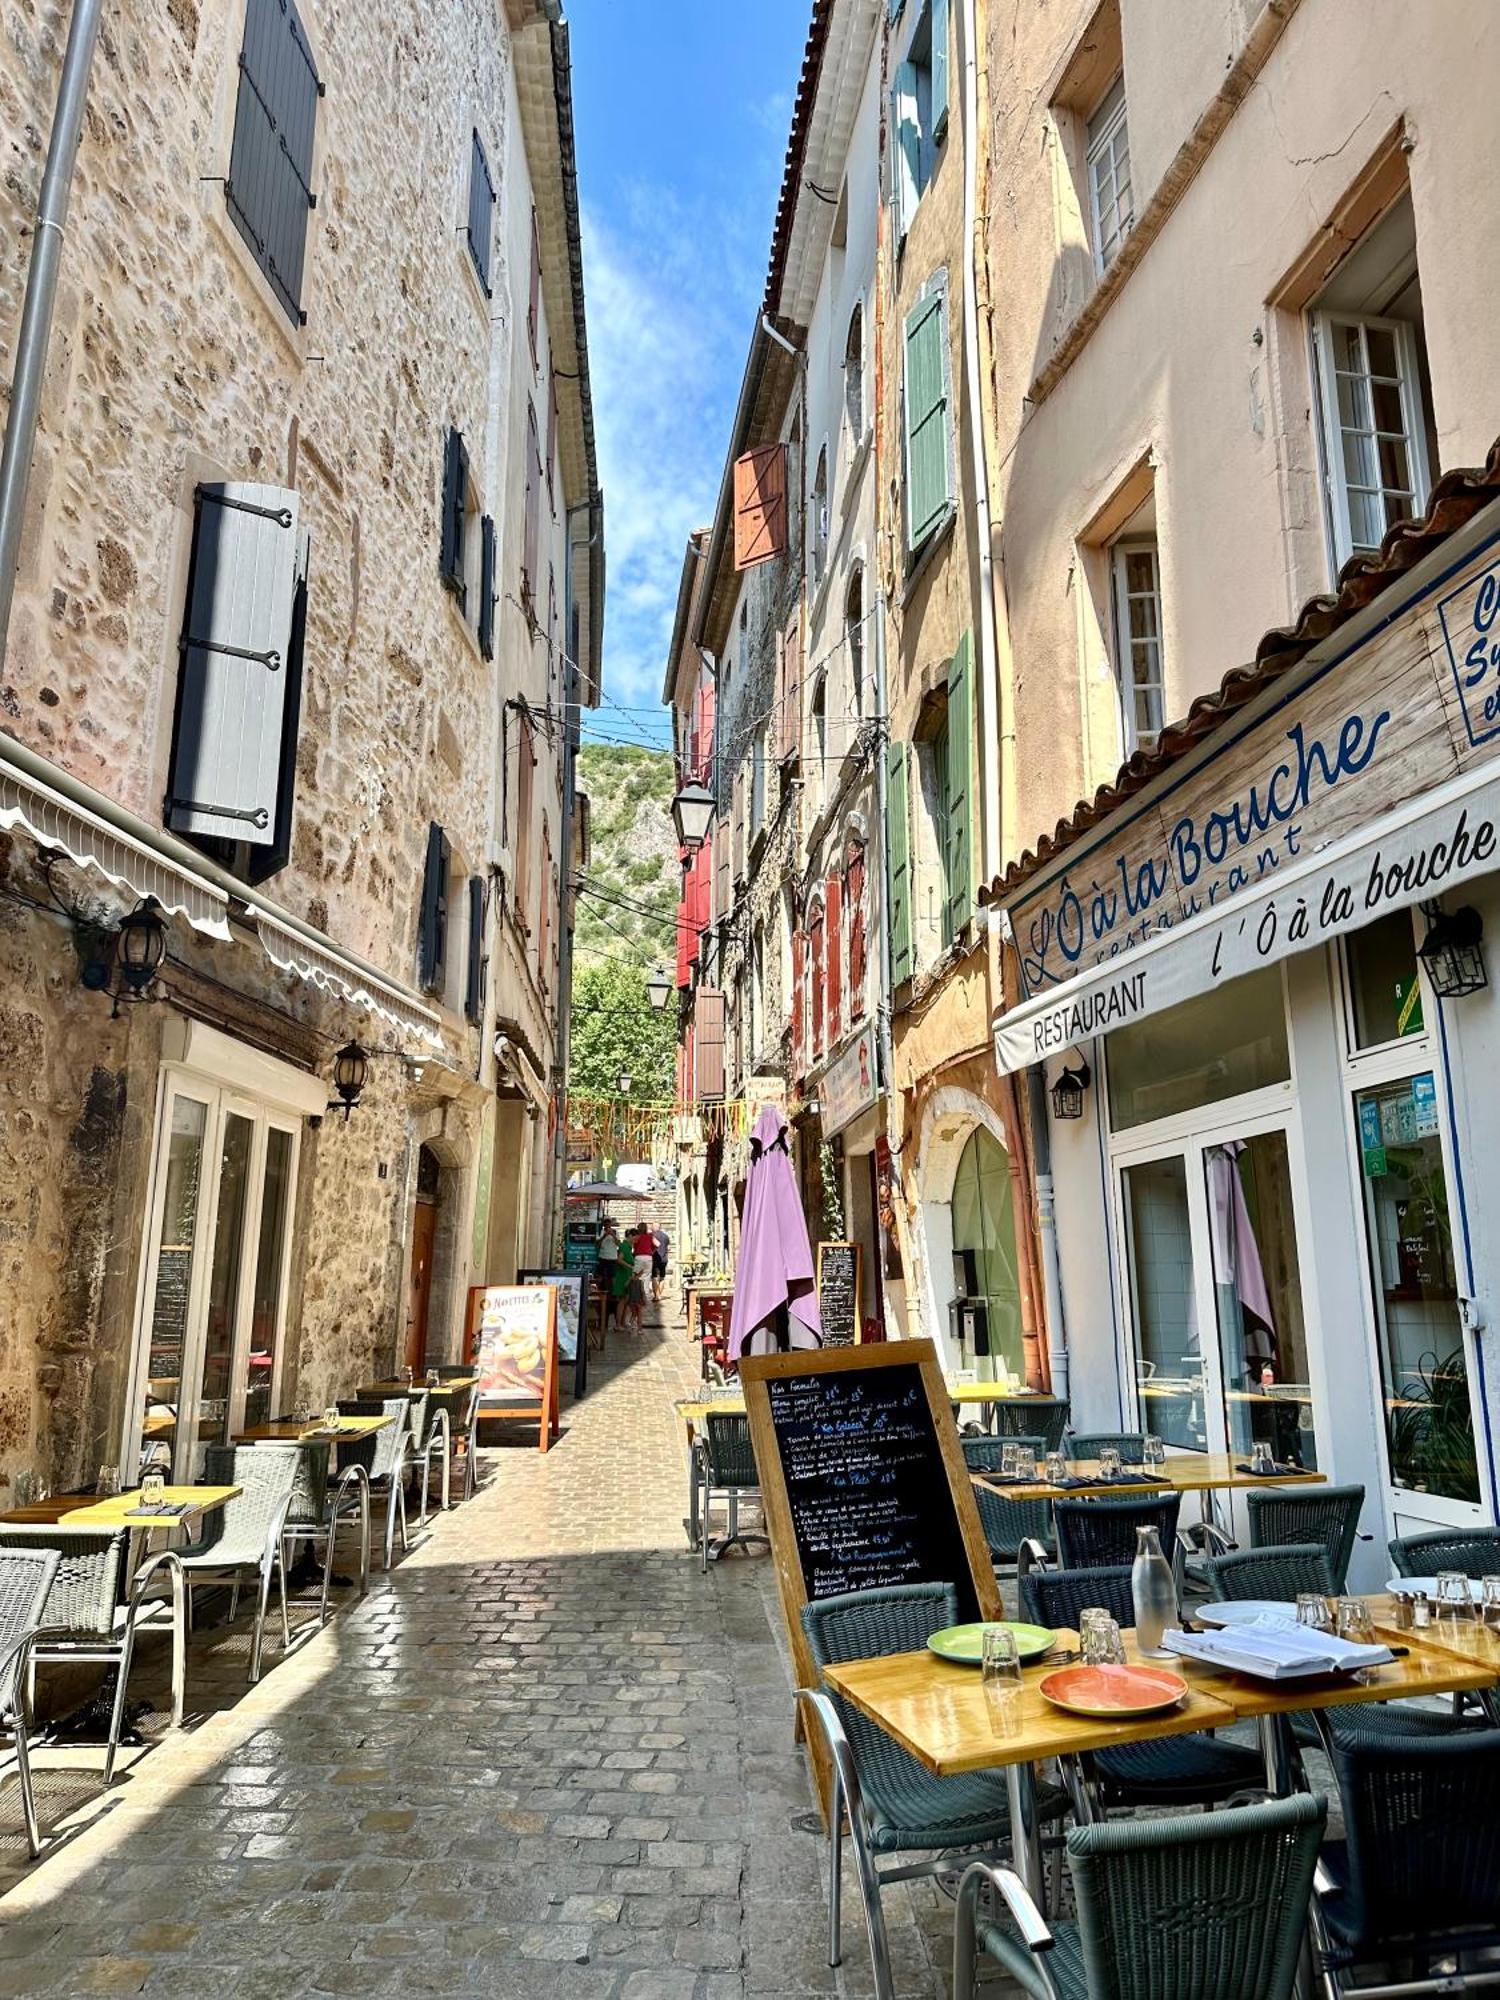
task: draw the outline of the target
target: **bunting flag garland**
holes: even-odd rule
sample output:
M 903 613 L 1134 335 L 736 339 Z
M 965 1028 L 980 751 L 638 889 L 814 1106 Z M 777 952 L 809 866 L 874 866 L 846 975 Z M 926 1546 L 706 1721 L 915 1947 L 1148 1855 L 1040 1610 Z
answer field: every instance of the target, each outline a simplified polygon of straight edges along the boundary
M 703 1139 L 745 1138 L 764 1099 L 632 1101 L 627 1099 L 583 1097 L 570 1094 L 567 1100 L 567 1126 L 569 1139 L 591 1139 L 598 1150 L 611 1152 L 617 1157 L 640 1156 L 656 1144 L 669 1144 L 680 1137 L 683 1120 L 698 1120 Z

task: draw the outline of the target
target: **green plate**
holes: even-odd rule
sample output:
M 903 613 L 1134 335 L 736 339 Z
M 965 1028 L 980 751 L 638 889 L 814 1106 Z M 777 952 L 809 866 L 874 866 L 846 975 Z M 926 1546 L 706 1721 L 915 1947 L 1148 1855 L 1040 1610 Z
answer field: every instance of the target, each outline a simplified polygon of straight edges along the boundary
M 985 1626 L 981 1623 L 970 1623 L 942 1629 L 928 1636 L 927 1646 L 938 1657 L 952 1663 L 978 1667 L 981 1662 L 982 1636 Z M 1021 1662 L 1036 1659 L 1051 1650 L 1056 1636 L 1053 1630 L 1030 1624 L 998 1620 L 1006 1624 L 1016 1637 Z

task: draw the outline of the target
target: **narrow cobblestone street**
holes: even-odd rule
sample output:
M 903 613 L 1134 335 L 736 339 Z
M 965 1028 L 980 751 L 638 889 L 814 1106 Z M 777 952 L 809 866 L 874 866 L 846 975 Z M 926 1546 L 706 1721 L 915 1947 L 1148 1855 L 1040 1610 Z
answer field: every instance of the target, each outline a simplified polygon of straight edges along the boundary
M 822 1852 L 800 1756 L 791 1743 L 787 1674 L 769 1565 L 760 1551 L 701 1574 L 683 1539 L 684 1457 L 671 1399 L 693 1385 L 693 1353 L 674 1324 L 648 1325 L 643 1338 L 619 1342 L 548 1456 L 520 1446 L 486 1453 L 481 1494 L 443 1518 L 397 1568 L 247 1694 L 149 1754 L 0 1901 L 0 1995 L 138 1993 L 263 2000 L 302 1994 L 442 1993 L 578 2000 L 738 2000 L 739 1995 L 867 1994 L 869 1957 L 852 1900 L 841 1971 L 826 1967 Z M 887 1898 L 902 1995 L 943 1994 L 952 1908 L 926 1885 Z M 67 1803 L 45 1747 L 38 1758 L 44 1825 Z

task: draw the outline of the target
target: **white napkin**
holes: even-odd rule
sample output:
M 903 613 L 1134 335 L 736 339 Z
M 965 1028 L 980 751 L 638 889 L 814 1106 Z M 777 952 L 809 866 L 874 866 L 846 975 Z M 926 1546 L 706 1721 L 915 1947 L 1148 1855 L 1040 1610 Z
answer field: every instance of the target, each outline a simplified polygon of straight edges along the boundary
M 1261 1678 L 1274 1680 L 1339 1672 L 1352 1672 L 1386 1663 L 1394 1657 L 1387 1646 L 1356 1644 L 1330 1634 L 1268 1617 L 1217 1631 L 1196 1634 L 1169 1629 L 1162 1642 L 1169 1651 Z

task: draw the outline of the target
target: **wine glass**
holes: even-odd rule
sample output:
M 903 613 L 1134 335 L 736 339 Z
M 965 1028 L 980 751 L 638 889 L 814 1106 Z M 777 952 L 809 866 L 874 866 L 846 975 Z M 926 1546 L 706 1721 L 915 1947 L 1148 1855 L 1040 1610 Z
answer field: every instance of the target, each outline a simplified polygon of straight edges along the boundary
M 981 1682 L 991 1720 L 997 1735 L 1008 1737 L 1018 1734 L 1023 1684 L 1016 1634 L 1008 1625 L 986 1624 L 981 1632 Z

